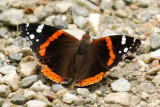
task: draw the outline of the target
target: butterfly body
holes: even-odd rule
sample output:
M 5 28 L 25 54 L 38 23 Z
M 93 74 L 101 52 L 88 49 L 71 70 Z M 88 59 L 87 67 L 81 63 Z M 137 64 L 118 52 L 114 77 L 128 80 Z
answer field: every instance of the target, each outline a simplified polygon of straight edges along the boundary
M 21 24 L 18 26 L 18 30 L 20 30 L 22 34 L 22 37 L 26 38 L 29 42 L 31 48 L 43 66 L 42 73 L 48 78 L 58 83 L 63 83 L 68 84 L 70 79 L 74 79 L 76 81 L 74 85 L 81 86 L 85 86 L 93 84 L 100 81 L 104 77 L 108 74 L 109 70 L 115 66 L 121 61 L 130 53 L 135 52 L 141 43 L 139 40 L 132 37 L 122 35 L 110 36 L 105 37 L 92 41 L 90 40 L 90 36 L 88 31 L 87 33 L 83 35 L 81 40 L 79 40 L 73 36 L 67 33 L 62 30 L 47 25 L 37 24 Z

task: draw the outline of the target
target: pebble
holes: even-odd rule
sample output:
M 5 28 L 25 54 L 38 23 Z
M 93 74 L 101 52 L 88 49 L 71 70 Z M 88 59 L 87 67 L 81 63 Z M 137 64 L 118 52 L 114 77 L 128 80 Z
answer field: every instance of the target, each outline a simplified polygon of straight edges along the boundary
M 146 64 L 141 60 L 138 60 L 137 63 L 139 67 L 144 68 L 148 68 Z
M 11 62 L 17 62 L 21 60 L 22 58 L 20 54 L 18 53 L 12 53 L 8 55 L 9 58 Z
M 75 95 L 69 93 L 65 93 L 62 97 L 62 101 L 68 104 L 71 104 L 75 101 L 76 97 Z
M 97 102 L 98 96 L 94 93 L 90 94 L 89 96 L 91 104 L 95 104 Z
M 160 87 L 159 86 L 160 84 L 159 80 L 160 82 L 160 75 L 156 75 L 152 81 L 155 85 L 156 86 Z
M 72 3 L 64 1 L 56 1 L 58 2 L 53 2 L 54 6 L 53 5 L 53 10 L 57 13 L 65 13 L 72 5 Z
M 88 18 L 85 18 L 81 16 L 79 16 L 74 19 L 74 23 L 80 28 L 83 28 L 87 26 L 88 22 Z
M 100 90 L 96 90 L 95 93 L 96 95 L 101 96 L 103 95 L 101 91 Z
M 66 90 L 66 88 L 65 88 L 60 84 L 52 84 L 52 88 L 50 89 L 54 92 L 57 92 L 61 90 Z
M 5 27 L 1 27 L 0 30 L 0 37 L 4 38 L 8 35 L 6 35 L 8 31 L 9 33 L 9 30 Z
M 82 97 L 88 97 L 89 95 L 89 90 L 86 88 L 77 88 L 77 91 L 79 95 L 82 95 Z
M 119 9 L 118 9 L 115 14 L 117 16 L 121 18 L 125 18 L 129 15 L 128 14 L 125 10 Z
M 112 90 L 115 91 L 129 91 L 131 86 L 129 82 L 122 77 L 112 83 L 111 86 Z
M 52 88 L 48 86 L 47 86 L 42 83 L 43 82 L 39 80 L 39 81 L 34 83 L 30 88 L 31 90 L 36 91 L 41 91 L 48 90 L 48 91 Z
M 47 104 L 41 101 L 37 100 L 31 100 L 26 103 L 27 107 L 47 107 Z
M 4 103 L 4 99 L 2 98 L 0 98 L 0 106 Z
M 36 98 L 36 92 L 28 90 L 25 90 L 23 96 L 28 100 L 30 100 Z
M 138 52 L 144 54 L 148 54 L 150 51 L 151 47 L 150 43 L 149 43 L 145 41 L 141 41 L 141 44 L 139 48 L 138 47 Z
M 38 22 L 38 18 L 36 16 L 32 15 L 28 15 L 27 18 L 27 22 L 30 23 L 34 23 Z
M 138 3 L 137 3 L 139 7 L 145 8 L 149 6 L 150 2 L 149 1 L 151 0 L 138 0 Z
M 27 88 L 34 84 L 34 83 L 38 81 L 38 76 L 36 75 L 30 75 L 32 76 L 28 76 L 24 78 L 21 80 L 21 84 L 22 88 Z
M 160 56 L 159 52 L 160 54 L 160 49 L 157 50 L 152 52 L 150 52 L 150 59 L 156 59 L 160 60 Z
M 20 68 L 19 71 L 20 69 L 20 74 L 18 74 L 22 77 L 30 76 L 31 75 L 36 74 L 36 73 L 38 66 L 38 62 L 36 61 L 29 61 L 31 62 L 24 63 L 20 63 L 19 68 Z
M 153 84 L 151 83 L 143 83 L 139 85 L 138 84 L 137 89 L 138 93 L 145 92 L 150 94 L 154 92 L 155 92 L 155 88 Z
M 137 5 L 133 4 L 131 4 L 130 7 L 132 10 L 138 10 L 139 8 Z
M 147 100 L 147 98 L 151 95 L 147 94 L 149 93 L 143 92 L 141 94 L 141 99 L 145 101 Z
M 159 62 L 159 60 L 153 60 L 151 66 L 152 68 L 156 67 L 160 65 Z
M 97 13 L 93 13 L 89 14 L 89 24 L 91 28 L 93 33 L 96 34 L 97 34 L 99 33 L 99 29 L 101 21 L 101 15 Z
M 158 22 L 160 22 L 160 14 L 156 14 L 155 17 Z
M 156 35 L 152 35 L 151 38 L 151 48 L 155 50 L 156 49 L 160 48 L 160 34 Z
M 60 90 L 56 93 L 57 97 L 61 98 L 66 92 L 67 94 L 67 90 Z
M 2 73 L 4 75 L 14 72 L 18 71 L 16 70 L 18 69 L 14 66 L 10 65 L 6 65 L 2 67 L 0 67 L 0 73 Z
M 21 51 L 20 47 L 16 45 L 13 45 L 9 46 L 3 49 L 3 51 L 6 56 L 12 53 L 17 53 Z
M 7 25 L 12 25 L 13 26 L 14 25 L 15 26 L 21 23 L 25 23 L 27 21 L 24 17 L 24 13 L 23 10 L 19 9 L 9 9 L 0 14 L 0 22 Z
M 5 85 L 0 85 L 0 97 L 7 97 L 10 93 L 11 91 L 9 86 Z
M 42 101 L 48 105 L 46 106 L 50 106 L 48 107 L 52 106 L 51 102 L 45 97 L 47 96 L 44 96 L 44 94 L 40 92 L 39 91 L 36 97 L 36 99 Z M 44 92 L 48 91 L 46 90 L 47 91 L 42 91 Z
M 45 95 L 46 97 L 49 101 L 53 101 L 53 100 L 57 99 L 57 97 L 55 93 L 50 91 Z
M 100 8 L 104 10 L 109 9 L 112 5 L 112 0 L 101 0 L 100 7 Z
M 60 29 L 65 29 L 69 26 L 68 25 L 67 21 L 60 19 L 62 18 L 54 17 L 53 21 L 54 19 L 54 26 Z
M 107 103 L 119 104 L 123 106 L 129 106 L 130 100 L 130 95 L 126 92 L 118 92 L 116 93 L 111 93 L 105 96 L 104 101 Z
M 158 67 L 155 67 L 150 70 L 145 74 L 149 75 L 155 75 L 158 71 L 159 73 L 160 67 L 160 66 L 156 66 Z
M 122 0 L 117 0 L 113 3 L 112 8 L 116 10 L 125 8 L 125 2 Z
M 141 101 L 138 105 L 137 107 L 147 107 L 147 103 L 145 101 Z
M 82 106 L 86 105 L 86 100 L 82 98 L 76 98 L 74 102 L 74 105 L 77 106 Z
M 77 5 L 73 5 L 71 8 L 72 11 L 74 15 L 79 16 L 87 17 L 89 15 L 89 11 L 85 8 L 81 7 Z
M 20 95 L 16 94 L 15 93 L 12 97 L 11 102 L 14 104 L 21 105 L 26 103 L 26 98 Z
M 8 85 L 9 87 L 10 85 L 11 90 L 14 91 L 18 90 L 19 88 L 19 77 L 16 72 L 11 72 L 13 73 L 6 74 L 0 81 L 2 83 L 4 83 Z

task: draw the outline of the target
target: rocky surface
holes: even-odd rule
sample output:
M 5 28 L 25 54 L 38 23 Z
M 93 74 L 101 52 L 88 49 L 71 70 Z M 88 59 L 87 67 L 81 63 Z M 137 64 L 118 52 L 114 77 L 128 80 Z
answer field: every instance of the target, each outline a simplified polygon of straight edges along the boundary
M 106 107 L 160 107 L 160 38 L 160 30 L 159 26 L 160 22 L 160 0 L 84 0 L 63 0 L 59 1 L 49 0 L 35 0 L 31 1 L 13 0 L 0 0 L 0 107 L 20 107 L 24 106 L 29 107 L 49 107 L 54 106 L 58 107 L 67 106 L 76 106 L 97 107 L 97 106 Z M 38 62 L 25 39 L 21 39 L 20 34 L 16 29 L 17 24 L 26 23 L 41 23 L 46 24 L 60 28 L 80 39 L 83 34 L 89 30 L 93 40 L 94 39 L 111 35 L 129 35 L 141 40 L 142 44 L 136 53 L 130 55 L 130 57 L 119 63 L 119 65 L 110 70 L 110 76 L 105 78 L 101 82 L 85 87 L 77 87 L 70 89 L 68 85 L 57 84 L 47 79 L 41 72 L 41 67 Z

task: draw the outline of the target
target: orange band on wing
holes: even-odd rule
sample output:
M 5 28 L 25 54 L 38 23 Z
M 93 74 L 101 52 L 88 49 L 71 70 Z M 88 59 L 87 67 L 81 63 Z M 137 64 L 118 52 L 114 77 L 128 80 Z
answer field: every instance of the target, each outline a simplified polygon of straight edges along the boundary
M 113 48 L 112 42 L 110 38 L 111 37 L 106 37 L 105 39 L 107 44 L 106 45 L 108 48 L 110 57 L 107 63 L 108 66 L 110 66 L 113 62 L 116 56 L 114 53 Z
M 40 56 L 45 56 L 46 51 L 46 47 L 48 47 L 50 43 L 51 42 L 55 40 L 55 39 L 59 39 L 57 38 L 62 35 L 64 32 L 61 30 L 57 30 L 59 31 L 55 32 L 52 36 L 47 39 L 47 41 L 46 41 L 41 45 L 40 46 L 40 47 L 39 50 L 40 48 L 39 52 Z
M 93 77 L 88 78 L 81 81 L 79 82 L 81 83 L 77 83 L 74 85 L 79 86 L 85 86 L 93 84 L 98 82 L 102 80 L 102 78 L 108 75 L 109 71 L 105 72 L 101 72 Z
M 63 81 L 63 77 L 60 76 L 52 71 L 51 70 L 47 65 L 44 65 L 44 69 L 43 67 L 42 72 L 45 76 L 53 81 L 57 82 L 58 83 L 65 83 L 67 82 Z M 41 64 L 41 63 L 40 62 L 40 64 Z

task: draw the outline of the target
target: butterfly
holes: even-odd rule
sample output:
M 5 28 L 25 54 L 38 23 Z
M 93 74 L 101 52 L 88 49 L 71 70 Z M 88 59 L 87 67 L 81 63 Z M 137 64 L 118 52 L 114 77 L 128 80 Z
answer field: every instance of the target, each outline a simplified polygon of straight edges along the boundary
M 32 49 L 39 61 L 43 67 L 41 71 L 48 78 L 55 82 L 65 84 L 69 84 L 70 80 L 74 80 L 76 86 L 80 86 L 81 87 L 93 84 L 98 82 L 109 73 L 109 70 L 115 66 L 121 61 L 130 53 L 131 53 L 135 52 L 140 45 L 141 41 L 135 38 L 123 35 L 119 35 L 109 36 L 104 37 L 91 41 L 91 36 L 90 38 L 89 32 L 87 32 L 82 36 L 81 40 L 79 40 L 75 37 L 70 34 L 66 33 L 66 32 L 55 27 L 50 26 L 42 24 L 30 23 L 26 23 L 18 25 L 18 29 L 21 33 L 21 36 L 25 38 L 29 41 L 31 49 Z

